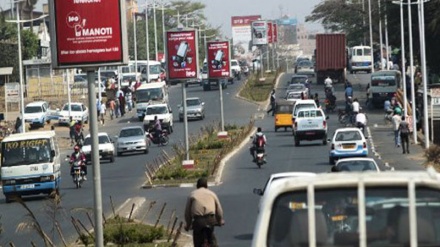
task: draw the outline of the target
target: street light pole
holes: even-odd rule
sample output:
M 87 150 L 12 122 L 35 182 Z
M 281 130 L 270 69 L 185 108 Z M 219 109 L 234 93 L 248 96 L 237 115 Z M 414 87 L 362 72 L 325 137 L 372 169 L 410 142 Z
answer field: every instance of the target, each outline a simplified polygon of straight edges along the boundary
M 17 37 L 18 48 L 19 72 L 20 94 L 21 98 L 20 96 L 21 119 L 22 133 L 25 133 L 26 131 L 25 121 L 24 116 L 24 92 L 23 77 L 22 58 L 21 37 L 21 30 L 19 12 L 18 2 L 16 2 L 17 6 L 16 5 L 17 28 L 18 32 Z
M 418 0 L 418 7 L 419 29 L 420 42 L 421 64 L 422 71 L 423 89 L 423 111 L 424 118 L 423 116 L 424 122 L 423 120 L 424 126 L 424 136 L 425 148 L 428 149 L 430 145 L 429 134 L 428 110 L 427 93 L 427 80 L 426 59 L 425 40 L 424 7 L 424 0 Z
M 146 6 L 145 13 L 146 29 L 146 42 L 147 62 L 150 58 L 149 43 L 149 30 L 148 13 L 148 6 Z M 137 72 L 137 68 L 136 67 L 135 72 Z
M 387 58 L 386 56 L 387 67 L 389 71 L 390 70 L 393 68 L 390 68 L 389 63 L 390 54 L 389 53 L 388 30 L 387 14 L 386 10 L 387 12 L 386 3 L 385 5 L 385 37 L 386 53 Z
M 137 37 L 136 20 L 136 13 L 137 12 L 133 11 L 133 25 L 134 41 L 134 52 L 135 68 L 135 73 L 136 73 L 138 69 L 137 62 Z
M 403 0 L 401 0 L 400 3 L 400 8 L 401 28 L 401 58 L 402 62 L 401 63 L 402 68 L 402 72 L 404 92 L 404 113 L 406 117 L 408 113 L 407 104 L 407 89 L 406 75 L 405 50 L 404 31 L 404 21 L 403 4 Z
M 369 14 L 369 23 L 370 41 L 370 46 L 372 52 L 373 50 L 373 39 L 372 24 L 371 1 L 372 0 L 368 0 Z M 373 74 L 374 70 L 374 57 L 372 54 L 371 59 L 371 71 Z
M 410 58 L 410 74 L 411 90 L 412 112 L 413 126 L 415 126 L 416 122 L 416 109 L 415 96 L 414 75 L 414 64 L 413 49 L 412 28 L 412 21 L 411 4 L 411 0 L 408 0 L 408 22 L 409 30 Z M 414 131 L 414 127 L 413 130 L 413 134 L 414 144 L 417 144 L 417 131 Z
M 156 13 L 156 4 L 157 3 L 153 2 L 153 7 L 154 23 L 154 30 L 155 46 L 155 60 L 157 60 L 158 54 L 158 47 L 157 34 L 157 30 Z
M 383 65 L 383 49 L 382 44 L 383 46 L 382 28 L 382 23 L 381 12 L 380 7 L 381 9 L 381 3 L 380 5 L 381 0 L 378 0 L 379 18 L 379 31 L 380 49 L 380 60 L 381 70 L 382 70 L 387 67 Z

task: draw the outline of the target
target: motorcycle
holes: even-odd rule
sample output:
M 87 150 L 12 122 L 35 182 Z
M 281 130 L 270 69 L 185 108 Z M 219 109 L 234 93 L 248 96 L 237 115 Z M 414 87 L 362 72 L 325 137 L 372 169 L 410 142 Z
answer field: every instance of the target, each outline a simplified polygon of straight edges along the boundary
M 256 165 L 257 163 L 258 168 L 261 168 L 262 165 L 266 163 L 265 158 L 266 154 L 265 153 L 264 148 L 257 148 L 255 152 L 255 156 L 254 158 Z
M 79 188 L 81 188 L 81 184 L 83 183 L 84 179 L 84 173 L 82 169 L 83 164 L 84 163 L 80 160 L 72 162 L 71 161 L 71 166 L 73 166 L 73 172 L 72 176 L 73 182 L 76 186 L 77 190 Z
M 249 72 L 249 67 L 245 65 L 246 66 L 241 66 L 241 71 L 243 75 L 247 77 L 248 76 L 250 71 Z
M 335 111 L 336 107 L 336 97 L 332 94 L 327 94 L 326 96 L 325 103 L 325 107 L 326 113 L 333 112 Z
M 169 138 L 168 133 L 166 129 L 162 130 L 162 131 L 159 136 L 157 136 L 155 135 L 155 131 L 152 129 L 150 129 L 146 134 L 149 139 L 151 142 L 160 146 L 166 146 L 169 142 Z

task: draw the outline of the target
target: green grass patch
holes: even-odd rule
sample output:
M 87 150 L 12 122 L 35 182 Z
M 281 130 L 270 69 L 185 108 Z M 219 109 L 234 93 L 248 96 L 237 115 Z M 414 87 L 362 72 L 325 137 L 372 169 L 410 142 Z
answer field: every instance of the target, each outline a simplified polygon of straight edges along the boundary
M 240 96 L 252 101 L 261 102 L 266 101 L 275 85 L 276 78 L 278 74 L 272 73 L 274 74 L 265 74 L 265 79 L 264 81 L 260 81 L 260 75 L 258 74 L 252 74 L 249 78 L 247 82 L 242 89 L 239 94 Z
M 226 125 L 224 130 L 228 132 L 228 138 L 220 139 L 217 136 L 219 129 L 213 126 L 209 126 L 202 128 L 202 133 L 199 137 L 194 139 L 192 144 L 190 145 L 189 154 L 191 160 L 194 160 L 194 169 L 185 169 L 182 165 L 182 161 L 187 158 L 182 147 L 174 146 L 175 155 L 171 161 L 161 166 L 161 168 L 157 170 L 152 181 L 152 185 L 165 184 L 192 183 L 201 177 L 213 178 L 219 166 L 222 159 L 246 138 L 253 128 L 253 121 L 244 126 L 230 125 Z
M 171 242 L 159 244 L 155 242 L 159 240 L 165 241 L 167 239 L 167 235 L 166 231 L 163 226 L 156 227 L 140 223 L 134 222 L 122 217 L 117 216 L 114 218 L 108 219 L 104 225 L 104 244 L 106 245 L 110 243 L 120 246 L 171 246 Z M 82 234 L 80 237 L 80 242 L 87 246 L 94 246 L 94 238 L 87 234 Z

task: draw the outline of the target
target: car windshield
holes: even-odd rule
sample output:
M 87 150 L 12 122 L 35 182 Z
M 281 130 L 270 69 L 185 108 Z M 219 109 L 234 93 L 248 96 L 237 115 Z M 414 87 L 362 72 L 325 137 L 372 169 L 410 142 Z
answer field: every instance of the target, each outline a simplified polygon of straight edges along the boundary
M 304 82 L 308 79 L 307 77 L 303 77 L 295 76 L 296 77 L 292 77 L 290 83 L 291 84 L 306 83 Z
M 231 66 L 238 66 L 238 62 L 236 61 L 231 61 Z
M 289 85 L 289 86 L 287 90 L 297 91 L 301 91 L 305 89 L 305 86 L 301 84 L 293 84 Z
M 337 165 L 338 170 L 343 171 L 367 171 L 371 170 L 376 171 L 377 169 L 374 162 L 367 160 L 352 160 L 350 161 L 339 161 Z
M 312 109 L 316 108 L 314 104 L 310 103 L 306 104 L 300 104 L 296 106 L 294 114 L 296 115 L 297 114 L 299 110 L 304 109 Z
M 82 111 L 82 109 L 80 105 L 71 105 L 71 111 L 75 111 L 80 112 Z M 64 111 L 68 111 L 69 110 L 69 106 L 67 103 L 63 108 L 62 110 Z
M 313 66 L 312 62 L 308 61 L 309 60 L 306 60 L 302 61 L 298 63 L 298 66 L 303 67 L 311 67 Z
M 358 141 L 362 140 L 362 137 L 359 131 L 341 131 L 337 132 L 335 137 L 335 141 Z
M 153 107 L 148 107 L 146 113 L 146 115 L 152 115 L 163 114 L 167 114 L 168 112 L 168 108 L 166 106 L 162 106 L 158 107 L 157 106 Z
M 162 72 L 161 69 L 162 68 L 160 64 L 156 64 L 158 65 L 150 65 L 149 68 L 149 73 L 152 74 L 160 74 Z
M 51 161 L 50 149 L 50 139 L 34 139 L 30 140 L 24 140 L 16 141 L 2 142 L 2 152 L 1 167 L 10 167 L 15 166 L 35 164 L 47 162 Z
M 163 99 L 162 89 L 160 88 L 150 88 L 148 89 L 136 90 L 136 98 L 138 103 L 147 102 L 151 101 L 149 100 L 159 101 Z
M 318 110 L 311 110 L 307 111 L 300 111 L 298 114 L 298 118 L 304 117 L 304 118 L 321 117 L 322 117 L 322 112 Z
M 111 143 L 111 142 L 108 136 L 104 135 L 100 135 L 99 137 L 98 135 L 98 143 L 101 144 Z M 90 137 L 86 137 L 84 141 L 84 145 L 91 145 L 91 139 Z
M 200 100 L 198 99 L 190 99 L 185 102 L 187 102 L 187 106 L 196 106 L 200 105 Z
M 42 112 L 42 107 L 40 106 L 29 106 L 25 107 L 25 114 L 28 113 L 38 113 Z
M 314 209 L 310 210 L 315 216 L 315 236 L 316 246 L 360 246 L 360 234 L 359 223 L 366 225 L 366 234 L 368 246 L 378 246 L 382 247 L 397 246 L 409 246 L 410 236 L 408 187 L 396 185 L 392 187 L 365 185 L 365 195 L 363 199 L 366 205 L 364 211 L 359 210 L 358 187 L 315 189 L 313 193 L 308 193 L 314 197 L 309 199 L 307 190 L 288 191 L 277 197 L 272 205 L 266 244 L 268 246 L 309 246 L 308 224 L 309 220 L 309 202 L 314 201 Z M 417 186 L 415 191 L 418 246 L 440 246 L 440 191 L 424 186 Z M 364 217 L 359 217 L 362 212 L 365 212 Z M 382 234 L 386 231 L 393 234 Z M 362 218 L 364 222 L 359 222 Z
M 128 137 L 139 136 L 143 136 L 143 132 L 141 128 L 131 128 L 129 129 L 122 129 L 120 133 L 119 137 Z

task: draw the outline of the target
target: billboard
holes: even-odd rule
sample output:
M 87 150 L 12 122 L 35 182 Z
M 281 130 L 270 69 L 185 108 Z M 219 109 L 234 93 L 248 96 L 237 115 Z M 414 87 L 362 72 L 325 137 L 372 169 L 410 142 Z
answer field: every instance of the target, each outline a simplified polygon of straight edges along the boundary
M 251 23 L 252 35 L 252 41 L 253 45 L 266 45 L 268 42 L 268 35 L 267 30 L 268 32 L 268 26 L 267 21 L 255 21 Z
M 167 74 L 168 80 L 175 80 L 196 79 L 198 76 L 198 37 L 196 29 L 179 29 L 177 30 L 170 30 L 166 32 L 166 48 Z
M 231 74 L 230 67 L 230 45 L 228 41 L 214 41 L 210 42 L 207 42 L 207 48 L 206 55 L 207 53 L 208 74 L 208 78 L 229 78 Z
M 274 43 L 278 42 L 278 27 L 277 23 L 273 23 L 273 36 L 272 38 Z
M 232 49 L 234 52 L 234 57 L 238 59 L 245 59 L 250 61 L 253 59 L 251 50 L 252 46 L 251 29 L 251 24 L 253 21 L 261 19 L 261 15 L 252 15 L 248 16 L 234 16 L 231 18 L 232 34 L 233 43 L 232 45 Z
M 89 1 L 69 0 L 49 0 L 50 9 L 51 39 L 53 43 L 51 47 L 52 51 L 52 67 L 58 68 L 95 67 L 107 65 L 120 65 L 128 63 L 127 35 L 126 25 L 125 6 L 124 0 Z
M 273 43 L 274 41 L 273 42 L 274 30 L 274 23 L 270 21 L 267 22 L 268 38 L 268 43 Z

